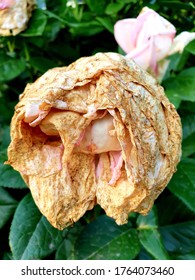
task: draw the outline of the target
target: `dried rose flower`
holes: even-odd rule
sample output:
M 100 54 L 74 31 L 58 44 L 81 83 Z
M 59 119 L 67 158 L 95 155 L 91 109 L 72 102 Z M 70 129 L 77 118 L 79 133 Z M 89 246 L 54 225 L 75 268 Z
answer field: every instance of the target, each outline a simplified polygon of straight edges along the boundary
M 0 34 L 1 36 L 5 36 L 16 35 L 26 29 L 31 13 L 35 6 L 35 0 L 4 0 L 0 1 Z
M 11 126 L 11 135 L 12 141 L 8 150 L 8 163 L 20 172 L 28 186 L 37 205 L 53 226 L 62 229 L 82 217 L 86 211 L 93 208 L 95 204 L 99 203 L 109 217 L 113 217 L 119 225 L 126 223 L 130 212 L 138 212 L 142 214 L 147 214 L 155 200 L 165 187 L 176 170 L 176 166 L 180 158 L 181 144 L 181 128 L 180 119 L 174 107 L 168 100 L 164 94 L 163 88 L 157 84 L 154 79 L 131 60 L 115 53 L 99 53 L 93 56 L 81 58 L 67 67 L 55 68 L 48 71 L 35 82 L 27 86 L 16 107 Z

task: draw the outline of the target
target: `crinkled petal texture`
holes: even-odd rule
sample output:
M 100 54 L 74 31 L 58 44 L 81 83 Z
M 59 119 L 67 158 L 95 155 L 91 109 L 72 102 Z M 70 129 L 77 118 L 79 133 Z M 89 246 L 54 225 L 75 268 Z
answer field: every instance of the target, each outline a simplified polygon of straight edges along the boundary
M 36 1 L 34 0 L 3 0 L 0 6 L 0 34 L 1 36 L 5 36 L 16 35 L 26 29 L 28 21 L 31 16 L 32 10 L 34 9 Z
M 53 226 L 61 229 L 75 222 L 97 203 L 104 209 L 107 215 L 114 218 L 119 225 L 126 223 L 130 212 L 138 212 L 147 215 L 155 200 L 165 187 L 175 171 L 180 158 L 181 144 L 181 128 L 180 119 L 173 105 L 168 101 L 161 86 L 157 85 L 154 79 L 131 60 L 115 53 L 99 53 L 93 56 L 81 58 L 67 67 L 51 69 L 32 84 L 27 85 L 26 89 L 20 97 L 20 101 L 16 106 L 11 125 L 11 136 L 12 140 L 8 150 L 8 163 L 20 172 L 30 189 L 37 205 Z

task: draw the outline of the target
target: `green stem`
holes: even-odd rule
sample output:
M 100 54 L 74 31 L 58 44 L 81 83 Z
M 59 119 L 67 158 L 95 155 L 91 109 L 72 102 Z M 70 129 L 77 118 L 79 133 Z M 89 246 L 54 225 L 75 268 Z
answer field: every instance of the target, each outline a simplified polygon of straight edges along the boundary
M 30 56 L 28 48 L 25 42 L 24 43 L 24 49 L 25 57 L 26 61 L 29 61 L 30 60 Z
M 7 44 L 9 52 L 10 53 L 14 53 L 15 45 L 15 43 L 10 41 L 8 41 Z

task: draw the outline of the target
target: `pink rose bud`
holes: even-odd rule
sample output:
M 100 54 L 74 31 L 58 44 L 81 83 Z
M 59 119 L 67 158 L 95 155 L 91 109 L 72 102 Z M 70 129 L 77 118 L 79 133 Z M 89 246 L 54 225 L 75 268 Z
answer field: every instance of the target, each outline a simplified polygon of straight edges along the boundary
M 4 0 L 0 1 L 0 36 L 5 36 L 16 35 L 24 30 L 27 26 L 27 24 L 31 15 L 31 13 L 35 6 L 35 0 Z
M 168 21 L 157 13 L 151 9 L 144 7 L 141 12 L 137 18 L 133 18 L 121 20 L 117 22 L 114 27 L 114 32 L 115 38 L 120 47 L 127 53 L 127 57 L 134 59 L 134 61 L 146 70 L 149 69 L 156 75 L 158 74 L 157 62 L 161 60 L 167 56 L 172 45 L 173 41 L 176 31 L 175 27 Z

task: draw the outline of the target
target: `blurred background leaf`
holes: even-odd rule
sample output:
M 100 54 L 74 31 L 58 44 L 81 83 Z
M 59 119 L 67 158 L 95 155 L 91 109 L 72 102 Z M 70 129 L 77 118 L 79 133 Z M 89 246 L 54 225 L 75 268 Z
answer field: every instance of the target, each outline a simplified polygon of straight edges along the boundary
M 14 212 L 17 206 L 17 201 L 12 197 L 11 197 L 9 193 L 1 187 L 0 188 L 0 228 L 2 228 L 12 215 Z
M 172 179 L 168 186 L 169 189 L 179 198 L 194 212 L 195 212 L 195 198 L 194 200 L 195 194 L 195 159 L 188 158 L 184 158 L 179 164 L 178 167 L 178 171 L 174 174 Z
M 169 225 L 161 228 L 160 230 L 166 248 L 169 252 L 172 257 L 172 259 L 180 259 L 187 260 L 189 259 L 194 260 L 195 258 L 195 220 L 188 222 L 179 224 Z

